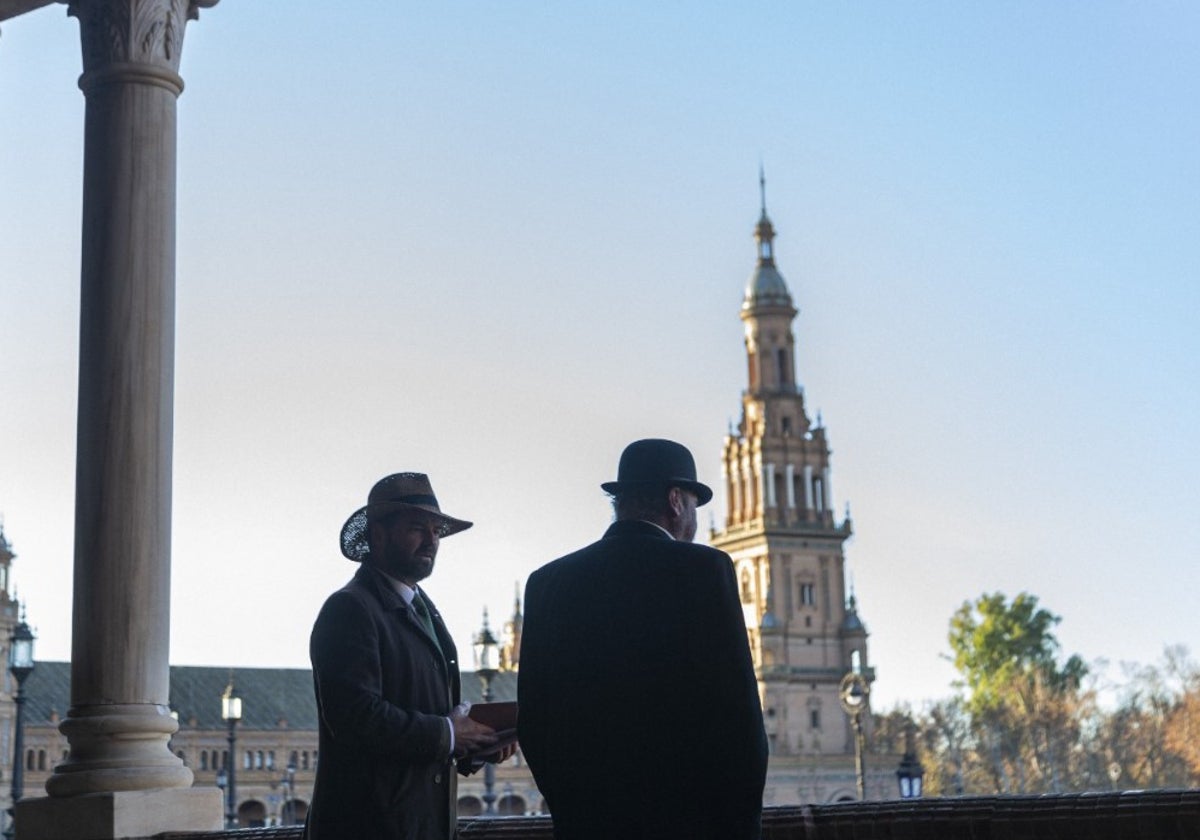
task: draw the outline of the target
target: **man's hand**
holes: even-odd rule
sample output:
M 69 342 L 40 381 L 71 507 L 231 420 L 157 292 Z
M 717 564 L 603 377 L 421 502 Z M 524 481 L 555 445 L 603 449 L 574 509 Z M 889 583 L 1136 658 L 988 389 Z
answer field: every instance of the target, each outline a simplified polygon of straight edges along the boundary
M 487 763 L 498 764 L 510 758 L 517 752 L 518 745 L 515 741 L 495 752 L 487 755 L 477 755 L 469 759 L 465 758 L 459 759 L 457 763 L 458 772 L 462 775 L 469 776 L 475 773 Z
M 462 706 L 454 708 L 450 716 L 455 738 L 455 757 L 461 757 L 471 753 L 477 753 L 481 750 L 496 743 L 497 739 L 493 729 L 470 718 Z
M 518 744 L 514 742 L 496 752 L 482 757 L 486 763 L 492 763 L 499 764 L 511 758 L 516 752 L 518 748 Z

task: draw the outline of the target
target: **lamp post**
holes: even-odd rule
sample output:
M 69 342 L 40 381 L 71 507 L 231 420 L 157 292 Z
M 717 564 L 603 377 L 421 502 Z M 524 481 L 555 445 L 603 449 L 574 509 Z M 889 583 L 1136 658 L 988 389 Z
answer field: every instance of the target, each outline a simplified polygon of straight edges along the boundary
M 228 726 L 228 752 L 226 796 L 226 827 L 233 828 L 237 826 L 235 766 L 237 758 L 236 749 L 236 726 L 242 718 L 242 699 L 235 695 L 232 677 L 222 696 L 221 714 Z
M 865 801 L 865 742 L 862 725 L 862 715 L 866 707 L 869 694 L 869 684 L 861 674 L 853 671 L 846 674 L 841 681 L 839 688 L 839 699 L 844 711 L 851 719 L 855 735 L 856 780 L 859 799 Z
M 906 745 L 905 752 L 896 771 L 901 799 L 914 799 L 922 796 L 923 767 L 916 755 L 913 729 L 910 723 L 906 731 Z
M 483 611 L 483 627 L 476 636 L 473 644 L 475 671 L 481 682 L 482 688 L 482 698 L 485 703 L 492 700 L 491 682 L 499 670 L 499 644 L 490 630 L 486 606 Z M 483 798 L 485 805 L 485 815 L 494 816 L 496 812 L 494 805 L 496 798 L 494 791 L 494 763 L 486 762 L 484 768 L 485 791 Z
M 290 825 L 294 824 L 294 778 L 296 770 L 296 765 L 290 761 L 286 768 L 282 782 L 285 798 L 281 811 L 281 817 L 284 825 Z
M 15 704 L 14 751 L 11 784 L 11 799 L 13 807 L 22 796 L 24 763 L 23 730 L 23 708 L 25 701 L 23 686 L 25 681 L 34 669 L 34 645 L 35 637 L 24 618 L 14 628 L 9 640 L 9 656 L 8 669 L 16 680 L 17 689 L 13 699 Z M 6 835 L 12 837 L 15 833 L 15 818 L 10 810 L 10 820 Z

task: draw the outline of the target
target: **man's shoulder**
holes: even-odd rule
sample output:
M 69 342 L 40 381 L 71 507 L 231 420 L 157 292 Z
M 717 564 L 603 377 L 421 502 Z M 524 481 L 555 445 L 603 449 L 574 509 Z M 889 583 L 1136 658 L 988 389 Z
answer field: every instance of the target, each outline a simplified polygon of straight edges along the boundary
M 527 585 L 537 586 L 540 581 L 597 562 L 628 553 L 631 542 L 638 544 L 639 553 L 649 553 L 664 557 L 684 558 L 688 562 L 707 564 L 715 567 L 732 566 L 732 559 L 724 552 L 707 545 L 678 541 L 665 536 L 659 536 L 652 529 L 656 526 L 649 526 L 643 529 L 611 527 L 602 538 L 575 551 L 544 564 L 530 575 Z M 636 523 L 643 526 L 647 523 Z
M 595 552 L 595 548 L 600 544 L 599 541 L 565 555 L 561 556 L 542 565 L 531 574 L 529 579 L 531 583 L 538 579 L 543 579 L 562 569 L 567 568 L 579 562 Z
M 374 575 L 368 567 L 360 567 L 354 576 L 341 587 L 329 595 L 324 602 L 323 611 L 356 606 L 360 608 L 365 605 L 372 605 L 380 603 L 380 599 L 378 582 L 373 579 Z

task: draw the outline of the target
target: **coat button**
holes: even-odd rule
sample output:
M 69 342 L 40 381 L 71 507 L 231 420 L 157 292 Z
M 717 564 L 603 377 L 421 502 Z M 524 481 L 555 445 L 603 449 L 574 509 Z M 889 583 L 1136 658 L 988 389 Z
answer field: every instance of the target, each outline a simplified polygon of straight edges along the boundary
M 436 784 L 440 784 L 442 780 L 442 775 L 439 773 L 435 775 L 434 780 Z

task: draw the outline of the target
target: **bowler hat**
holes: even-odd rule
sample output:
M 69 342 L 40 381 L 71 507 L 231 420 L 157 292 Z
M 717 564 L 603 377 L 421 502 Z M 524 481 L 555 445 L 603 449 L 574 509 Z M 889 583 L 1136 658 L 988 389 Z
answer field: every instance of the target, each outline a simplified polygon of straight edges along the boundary
M 666 439 L 642 439 L 629 444 L 620 457 L 617 480 L 601 484 L 602 489 L 615 496 L 634 487 L 656 485 L 680 487 L 697 495 L 697 505 L 705 505 L 713 495 L 711 488 L 696 480 L 696 470 L 693 457 L 689 450 L 681 444 Z
M 360 563 L 369 553 L 369 529 L 370 523 L 390 514 L 404 510 L 417 510 L 429 514 L 443 526 L 442 536 L 448 536 L 471 527 L 473 523 L 451 517 L 441 512 L 427 475 L 420 473 L 407 472 L 389 475 L 376 483 L 370 491 L 367 504 L 351 515 L 342 528 L 340 538 L 342 554 L 350 559 Z

